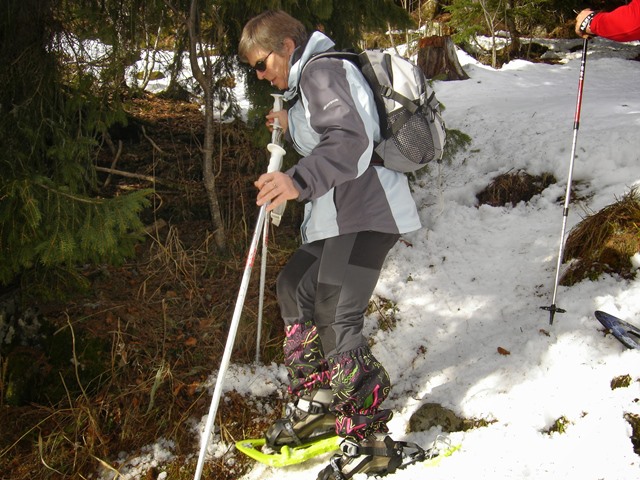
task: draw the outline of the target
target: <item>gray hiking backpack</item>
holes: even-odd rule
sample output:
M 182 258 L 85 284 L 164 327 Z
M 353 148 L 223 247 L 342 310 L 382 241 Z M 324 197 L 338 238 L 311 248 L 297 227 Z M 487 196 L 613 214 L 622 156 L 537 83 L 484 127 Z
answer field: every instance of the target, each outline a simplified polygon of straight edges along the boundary
M 366 50 L 359 54 L 348 52 L 327 52 L 316 55 L 309 61 L 325 57 L 339 58 L 349 60 L 359 68 L 373 92 L 379 116 L 382 140 L 376 145 L 372 162 L 400 172 L 413 172 L 420 169 L 433 160 L 441 161 L 446 139 L 445 123 L 441 115 L 440 105 L 422 70 L 407 59 L 381 50 Z

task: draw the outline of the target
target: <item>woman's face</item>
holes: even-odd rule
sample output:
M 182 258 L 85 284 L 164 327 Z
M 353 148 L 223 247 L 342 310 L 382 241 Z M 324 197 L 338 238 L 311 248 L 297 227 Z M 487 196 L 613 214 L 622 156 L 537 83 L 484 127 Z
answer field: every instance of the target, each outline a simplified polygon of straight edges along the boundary
M 290 54 L 281 55 L 275 51 L 268 51 L 258 47 L 247 55 L 247 59 L 250 66 L 256 71 L 257 77 L 261 80 L 269 81 L 273 86 L 280 90 L 286 90 L 288 86 L 289 62 Z M 285 53 L 289 49 L 285 46 Z

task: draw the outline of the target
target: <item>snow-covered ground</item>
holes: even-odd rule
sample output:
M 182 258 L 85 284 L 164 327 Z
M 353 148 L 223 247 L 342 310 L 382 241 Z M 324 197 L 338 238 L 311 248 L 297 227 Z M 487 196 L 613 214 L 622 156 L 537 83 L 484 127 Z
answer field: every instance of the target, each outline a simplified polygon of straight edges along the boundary
M 439 403 L 463 417 L 492 421 L 485 427 L 448 434 L 449 439 L 462 448 L 435 466 L 413 465 L 386 478 L 395 479 L 467 480 L 472 478 L 556 480 L 560 478 L 622 480 L 640 479 L 640 457 L 634 453 L 625 412 L 640 415 L 640 350 L 629 350 L 604 331 L 592 313 L 602 309 L 640 326 L 640 279 L 628 281 L 608 275 L 558 290 L 557 305 L 566 310 L 549 326 L 549 313 L 539 308 L 551 304 L 564 205 L 557 200 L 564 195 L 569 169 L 581 52 L 568 51 L 582 40 L 550 43 L 564 64 L 553 65 L 514 61 L 495 71 L 460 52 L 460 60 L 470 80 L 435 83 L 436 94 L 446 107 L 444 114 L 448 128 L 460 130 L 474 139 L 469 149 L 458 154 L 442 171 L 442 189 L 438 189 L 435 170 L 414 188 L 425 228 L 409 235 L 391 251 L 375 294 L 394 303 L 398 322 L 393 330 L 381 331 L 374 315 L 367 324 L 375 355 L 389 371 L 394 387 L 386 405 L 397 411 L 390 425 L 393 437 L 428 446 L 441 431 L 406 433 L 410 416 L 424 403 Z M 614 202 L 640 182 L 640 62 L 627 60 L 640 52 L 638 44 L 620 44 L 598 39 L 590 42 L 573 179 L 585 201 L 570 208 L 566 233 L 589 211 L 596 211 Z M 498 175 L 518 168 L 533 174 L 552 172 L 559 181 L 529 202 L 507 207 L 477 206 L 476 195 Z M 260 398 L 284 388 L 285 372 L 280 365 L 255 366 L 231 365 L 224 387 Z M 258 464 L 242 480 L 285 480 L 314 479 L 329 457 L 278 470 Z M 120 469 L 123 478 L 138 478 L 152 463 L 160 468 L 171 456 L 171 442 L 162 439 Z M 209 454 L 217 456 L 238 455 L 216 435 L 209 444 Z M 207 411 L 194 420 L 194 465 Z M 611 389 L 611 380 L 629 374 L 633 381 L 627 388 Z M 568 421 L 564 433 L 546 433 L 560 417 Z M 217 377 L 214 371 L 210 380 L 212 391 Z M 639 253 L 632 260 L 640 268 Z M 499 346 L 510 354 L 498 353 Z

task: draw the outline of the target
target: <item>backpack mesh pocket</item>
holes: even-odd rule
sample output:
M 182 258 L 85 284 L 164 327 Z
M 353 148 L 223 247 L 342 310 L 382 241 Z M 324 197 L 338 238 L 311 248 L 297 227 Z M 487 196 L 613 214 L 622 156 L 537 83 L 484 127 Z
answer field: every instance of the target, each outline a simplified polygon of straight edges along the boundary
M 428 115 L 422 108 L 410 116 L 406 122 L 396 133 L 392 135 L 393 141 L 396 147 L 403 155 L 416 164 L 423 164 L 432 160 L 435 155 L 435 148 Z M 397 117 L 403 114 L 403 108 L 389 116 L 389 125 L 393 124 Z

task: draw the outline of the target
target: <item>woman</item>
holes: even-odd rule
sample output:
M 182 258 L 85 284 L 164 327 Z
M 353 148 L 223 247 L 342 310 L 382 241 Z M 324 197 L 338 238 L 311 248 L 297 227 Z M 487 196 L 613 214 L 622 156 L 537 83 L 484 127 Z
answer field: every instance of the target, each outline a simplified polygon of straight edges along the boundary
M 391 387 L 388 373 L 372 354 L 362 333 L 365 312 L 387 255 L 401 234 L 421 228 L 418 213 L 404 174 L 370 164 L 374 145 L 380 134 L 376 109 L 371 91 L 358 69 L 348 61 L 332 58 L 322 58 L 309 62 L 313 55 L 333 49 L 334 43 L 321 32 L 308 33 L 300 22 L 283 11 L 267 11 L 245 24 L 239 46 L 240 59 L 252 66 L 259 78 L 282 90 L 290 106 L 289 111 L 271 112 L 266 117 L 270 126 L 277 117 L 288 140 L 303 157 L 288 171 L 262 174 L 255 183 L 258 190 L 257 205 L 268 204 L 269 211 L 289 200 L 305 201 L 305 213 L 301 231 L 303 244 L 292 256 L 278 277 L 277 296 L 286 331 L 284 351 L 292 399 L 285 415 L 267 430 L 266 438 L 268 446 L 299 445 L 336 433 L 345 439 L 342 456 L 334 458 L 318 479 L 350 478 L 357 473 L 382 473 L 393 471 L 401 462 L 397 443 L 385 435 L 392 412 L 381 406 Z

